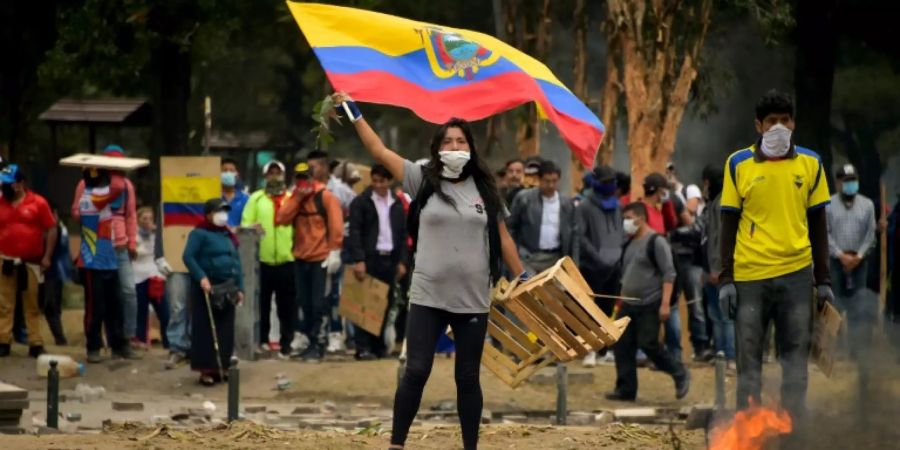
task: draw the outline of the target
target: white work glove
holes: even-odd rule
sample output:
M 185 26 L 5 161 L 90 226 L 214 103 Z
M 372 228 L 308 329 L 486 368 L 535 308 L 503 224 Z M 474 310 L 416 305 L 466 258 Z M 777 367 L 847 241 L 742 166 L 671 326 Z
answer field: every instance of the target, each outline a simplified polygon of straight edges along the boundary
M 331 250 L 328 256 L 323 262 L 321 266 L 322 268 L 326 269 L 327 274 L 330 275 L 337 273 L 340 268 L 341 264 L 341 250 Z
M 164 257 L 161 257 L 155 260 L 155 262 L 158 270 L 164 277 L 168 277 L 172 272 L 173 274 L 173 269 Z

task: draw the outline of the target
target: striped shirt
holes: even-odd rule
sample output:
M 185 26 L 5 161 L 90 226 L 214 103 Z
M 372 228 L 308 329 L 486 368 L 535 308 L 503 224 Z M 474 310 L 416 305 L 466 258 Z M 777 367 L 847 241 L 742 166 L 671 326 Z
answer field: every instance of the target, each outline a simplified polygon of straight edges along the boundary
M 826 210 L 827 216 L 829 247 L 829 253 L 835 259 L 843 252 L 856 252 L 860 257 L 864 257 L 874 247 L 876 225 L 874 205 L 871 200 L 860 194 L 856 195 L 852 203 L 848 206 L 844 201 L 840 194 L 834 194 Z

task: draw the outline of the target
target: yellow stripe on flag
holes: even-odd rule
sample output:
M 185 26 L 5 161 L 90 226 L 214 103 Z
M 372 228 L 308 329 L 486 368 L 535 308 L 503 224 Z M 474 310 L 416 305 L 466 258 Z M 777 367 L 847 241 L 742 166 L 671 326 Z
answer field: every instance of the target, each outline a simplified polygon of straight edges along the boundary
M 531 76 L 557 85 L 568 90 L 555 76 L 549 68 L 539 61 L 493 36 L 477 32 L 432 24 L 360 9 L 312 3 L 298 3 L 287 1 L 288 6 L 311 47 L 330 47 L 351 46 L 368 47 L 390 56 L 399 56 L 424 48 L 423 36 L 417 31 L 428 27 L 456 33 L 472 41 L 476 42 L 496 55 L 507 59 Z
M 221 196 L 221 182 L 219 178 L 215 177 L 162 177 L 162 201 L 165 203 L 203 203 L 212 198 L 217 198 Z

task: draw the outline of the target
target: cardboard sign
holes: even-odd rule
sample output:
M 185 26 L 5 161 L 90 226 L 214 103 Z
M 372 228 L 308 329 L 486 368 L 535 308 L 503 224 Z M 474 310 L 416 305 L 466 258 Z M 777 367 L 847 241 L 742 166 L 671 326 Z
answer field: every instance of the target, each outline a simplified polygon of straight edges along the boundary
M 345 273 L 339 306 L 339 314 L 356 325 L 376 336 L 380 336 L 382 325 L 385 319 L 389 303 L 388 299 L 389 285 L 368 275 L 361 283 L 351 272 Z
M 823 372 L 826 376 L 830 377 L 833 371 L 837 341 L 843 319 L 839 311 L 830 303 L 826 303 L 825 307 L 816 313 L 811 349 L 811 354 L 816 364 Z
M 161 195 L 162 203 L 161 207 L 163 247 L 164 256 L 175 272 L 187 273 L 187 269 L 183 262 L 182 256 L 188 235 L 193 228 L 204 219 L 203 208 L 205 202 L 211 198 L 221 197 L 220 164 L 220 157 L 173 157 L 165 156 L 160 158 Z
M 58 162 L 62 166 L 116 170 L 135 170 L 149 165 L 149 160 L 141 158 L 116 157 L 84 153 L 80 153 L 62 159 Z

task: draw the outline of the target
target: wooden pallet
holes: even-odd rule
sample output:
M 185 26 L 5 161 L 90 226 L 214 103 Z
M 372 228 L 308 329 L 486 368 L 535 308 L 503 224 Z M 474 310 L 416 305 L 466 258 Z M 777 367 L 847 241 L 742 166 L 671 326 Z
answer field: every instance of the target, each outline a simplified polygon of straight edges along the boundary
M 521 285 L 500 280 L 492 293 L 492 306 L 489 314 L 488 333 L 494 343 L 485 347 L 482 362 L 489 370 L 511 387 L 516 387 L 540 369 L 556 361 L 567 362 L 616 343 L 629 321 L 628 317 L 614 321 L 603 313 L 594 303 L 592 291 L 570 258 L 566 257 L 559 260 L 554 266 Z

